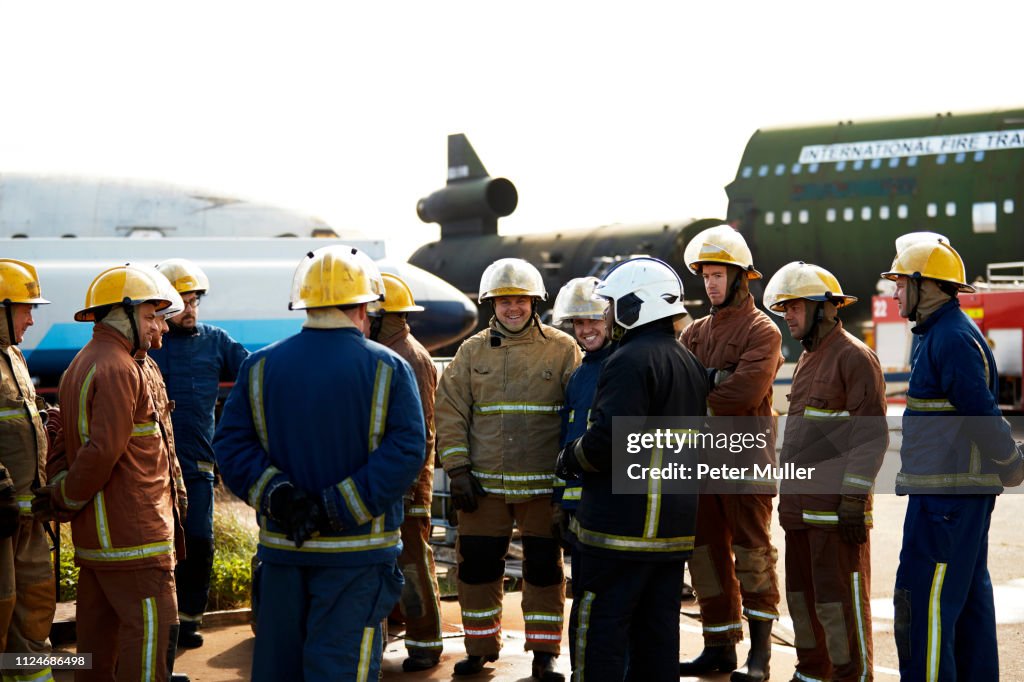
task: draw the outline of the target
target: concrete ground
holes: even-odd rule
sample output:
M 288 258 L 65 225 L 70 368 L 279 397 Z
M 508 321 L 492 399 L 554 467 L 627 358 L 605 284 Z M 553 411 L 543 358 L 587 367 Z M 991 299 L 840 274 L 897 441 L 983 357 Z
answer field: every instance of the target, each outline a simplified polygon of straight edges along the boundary
M 1019 529 L 1024 515 L 1024 494 L 1005 494 L 997 501 L 990 534 L 990 570 L 996 593 L 1001 679 L 1005 681 L 1024 681 L 1024 554 L 1024 533 Z M 876 497 L 875 528 L 872 534 L 872 601 L 876 680 L 898 680 L 896 653 L 892 631 L 892 593 L 897 565 L 906 499 L 890 495 L 880 495 Z M 230 682 L 249 679 L 254 639 L 244 615 L 228 615 L 219 618 L 222 625 L 204 627 L 205 644 L 201 649 L 179 652 L 176 671 L 187 673 L 195 682 Z M 390 641 L 385 652 L 384 679 L 431 680 L 451 679 L 452 665 L 464 655 L 458 607 L 455 601 L 444 601 L 443 612 L 446 633 L 444 653 L 439 667 L 425 673 L 405 674 L 400 670 L 405 653 L 400 640 Z M 531 657 L 523 651 L 524 638 L 519 606 L 520 593 L 510 593 L 505 598 L 504 648 L 500 659 L 473 680 L 529 680 Z M 772 680 L 790 680 L 794 669 L 795 655 L 791 646 L 792 630 L 783 602 L 783 620 L 777 627 L 772 660 Z M 698 611 L 695 602 L 684 603 L 680 623 L 680 658 L 691 658 L 702 649 Z M 784 547 L 782 530 L 776 524 L 773 529 L 774 540 L 781 553 Z M 558 659 L 558 668 L 569 675 L 568 653 Z M 70 671 L 57 671 L 56 680 L 72 680 Z M 784 579 L 780 555 L 779 578 L 782 584 Z M 728 680 L 727 674 L 704 679 Z M 745 644 L 740 647 L 741 661 L 746 651 Z

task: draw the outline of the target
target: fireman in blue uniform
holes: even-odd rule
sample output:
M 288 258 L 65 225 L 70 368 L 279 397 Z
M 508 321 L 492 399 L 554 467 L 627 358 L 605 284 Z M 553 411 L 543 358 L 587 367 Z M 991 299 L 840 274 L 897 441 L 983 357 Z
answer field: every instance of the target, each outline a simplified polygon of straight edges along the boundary
M 1024 462 L 997 405 L 998 373 L 993 355 L 984 336 L 961 309 L 957 293 L 974 291 L 966 282 L 964 265 L 958 253 L 942 238 L 903 241 L 890 270 L 881 276 L 896 282 L 895 296 L 901 315 L 917 323 L 911 330 L 920 340 L 913 352 L 903 425 L 902 466 L 897 478 L 897 493 L 909 495 L 894 596 L 896 639 L 902 680 L 997 680 L 999 672 L 993 594 L 987 563 L 989 523 L 996 497 L 1005 486 L 1017 486 L 1024 478 Z
M 259 512 L 260 604 L 253 664 L 253 681 L 377 679 L 382 655 L 382 620 L 399 599 L 403 579 L 397 568 L 404 495 L 422 467 L 425 444 L 424 422 L 416 381 L 410 366 L 392 351 L 363 337 L 368 328 L 367 304 L 379 300 L 385 288 L 374 263 L 358 250 L 336 244 L 309 253 L 296 270 L 289 308 L 308 312 L 302 331 L 256 352 L 246 360 L 225 406 L 213 446 L 226 485 Z

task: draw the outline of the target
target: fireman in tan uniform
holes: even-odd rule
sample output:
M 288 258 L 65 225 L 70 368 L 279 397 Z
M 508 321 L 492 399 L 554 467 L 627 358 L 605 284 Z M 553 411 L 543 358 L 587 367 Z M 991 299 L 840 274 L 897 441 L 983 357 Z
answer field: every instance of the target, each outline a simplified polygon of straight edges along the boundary
M 24 357 L 18 348 L 27 328 L 33 324 L 32 308 L 49 302 L 41 297 L 39 280 L 33 265 L 12 259 L 0 259 L 0 652 L 39 654 L 50 651 L 47 640 L 55 609 L 54 585 L 47 539 L 42 521 L 33 520 L 31 504 L 34 490 L 45 483 L 46 437 L 33 385 Z M 4 680 L 53 680 L 49 666 L 38 668 L 0 671 Z
M 695 547 L 690 563 L 691 578 L 699 600 L 705 649 L 695 660 L 680 663 L 681 676 L 733 671 L 737 664 L 735 644 L 742 639 L 741 608 L 748 621 L 751 644 L 746 666 L 732 674 L 732 681 L 747 682 L 767 679 L 772 624 L 778 617 L 779 593 L 775 568 L 777 553 L 770 540 L 770 523 L 775 486 L 773 481 L 756 478 L 752 465 L 775 464 L 772 384 L 782 361 L 780 331 L 765 313 L 757 309 L 748 286 L 749 280 L 762 278 L 753 265 L 751 252 L 741 234 L 726 224 L 702 231 L 685 247 L 684 260 L 692 272 L 702 276 L 711 306 L 711 314 L 694 322 L 682 332 L 681 341 L 709 371 L 708 414 L 713 417 L 742 417 L 736 422 L 743 431 L 772 429 L 767 448 L 749 448 L 741 456 L 750 473 L 727 492 L 719 486 L 703 491 L 699 499 Z
M 153 272 L 127 265 L 104 270 L 89 287 L 84 308 L 75 314 L 76 321 L 94 321 L 93 337 L 74 359 L 63 376 L 59 389 L 68 467 L 67 475 L 56 485 L 41 490 L 38 498 L 48 501 L 56 513 L 73 514 L 71 522 L 76 564 L 80 567 L 77 608 L 78 650 L 93 653 L 92 670 L 76 670 L 76 682 L 116 680 L 167 680 L 166 656 L 171 629 L 177 621 L 174 582 L 174 518 L 170 458 L 144 372 L 135 358 L 137 352 L 148 349 L 160 323 L 158 312 L 171 305 Z
M 415 374 L 424 414 L 426 437 L 424 463 L 419 475 L 405 496 L 405 517 L 401 526 L 402 550 L 397 562 L 406 580 L 399 604 L 406 624 L 405 643 L 409 656 L 403 663 L 403 670 L 408 672 L 430 669 L 438 664 L 442 650 L 440 607 L 433 552 L 429 544 L 431 529 L 430 517 L 435 459 L 434 400 L 437 384 L 437 370 L 428 352 L 412 334 L 407 321 L 407 313 L 424 311 L 423 307 L 416 304 L 410 289 L 404 280 L 390 273 L 381 273 L 385 289 L 385 300 L 371 312 L 370 338 L 393 350 L 410 364 Z
M 888 443 L 884 378 L 875 353 L 843 329 L 836 310 L 857 301 L 844 293 L 833 274 L 816 265 L 794 262 L 780 269 L 767 284 L 763 302 L 773 313 L 784 317 L 791 334 L 805 347 L 794 372 L 781 461 L 815 469 L 811 481 L 782 480 L 779 516 L 786 535 L 786 589 L 788 606 L 794 625 L 797 662 L 795 680 L 872 680 L 872 638 L 870 608 L 870 564 L 871 490 Z
M 455 665 L 455 675 L 476 674 L 486 662 L 497 660 L 501 642 L 500 633 L 504 560 L 515 523 L 523 534 L 524 586 L 522 605 L 526 628 L 526 649 L 534 651 L 533 676 L 543 680 L 562 680 L 564 676 L 554 671 L 554 658 L 559 654 L 564 608 L 564 580 L 560 547 L 552 529 L 553 513 L 551 502 L 554 465 L 559 449 L 560 415 L 566 383 L 582 357 L 574 338 L 539 321 L 535 302 L 547 296 L 539 270 L 522 259 L 508 258 L 493 262 L 482 274 L 479 301 L 491 301 L 495 313 L 486 329 L 464 341 L 440 380 L 436 400 L 437 446 L 442 465 L 450 477 L 452 501 L 458 511 L 458 590 L 468 657 Z

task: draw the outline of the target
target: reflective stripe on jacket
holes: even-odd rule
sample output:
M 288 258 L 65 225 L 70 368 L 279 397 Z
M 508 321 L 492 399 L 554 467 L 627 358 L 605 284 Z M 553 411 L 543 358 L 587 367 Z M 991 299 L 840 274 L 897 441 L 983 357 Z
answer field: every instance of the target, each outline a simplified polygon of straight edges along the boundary
M 24 357 L 19 349 L 12 345 L 0 345 L 0 464 L 6 467 L 13 481 L 18 496 L 31 495 L 34 482 L 43 485 L 46 481 L 44 468 L 47 454 L 47 441 L 43 417 L 40 413 L 40 407 Z

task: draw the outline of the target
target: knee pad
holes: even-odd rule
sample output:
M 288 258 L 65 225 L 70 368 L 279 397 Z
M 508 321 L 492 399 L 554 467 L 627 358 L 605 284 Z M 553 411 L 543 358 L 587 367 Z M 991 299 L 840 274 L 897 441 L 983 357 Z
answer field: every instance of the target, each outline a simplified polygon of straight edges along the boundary
M 773 547 L 747 548 L 735 545 L 731 547 L 735 556 L 735 564 L 736 576 L 743 590 L 748 593 L 758 594 L 766 592 L 772 589 L 774 583 L 775 567 L 777 560 L 777 550 Z
M 460 559 L 458 566 L 458 579 L 467 584 L 486 584 L 499 580 L 503 577 L 505 565 L 504 558 L 508 551 L 509 537 L 463 536 L 458 538 Z
M 560 584 L 565 580 L 560 561 L 561 548 L 553 538 L 548 538 L 524 536 L 523 541 L 524 556 L 523 569 L 524 580 L 534 586 L 542 587 Z

